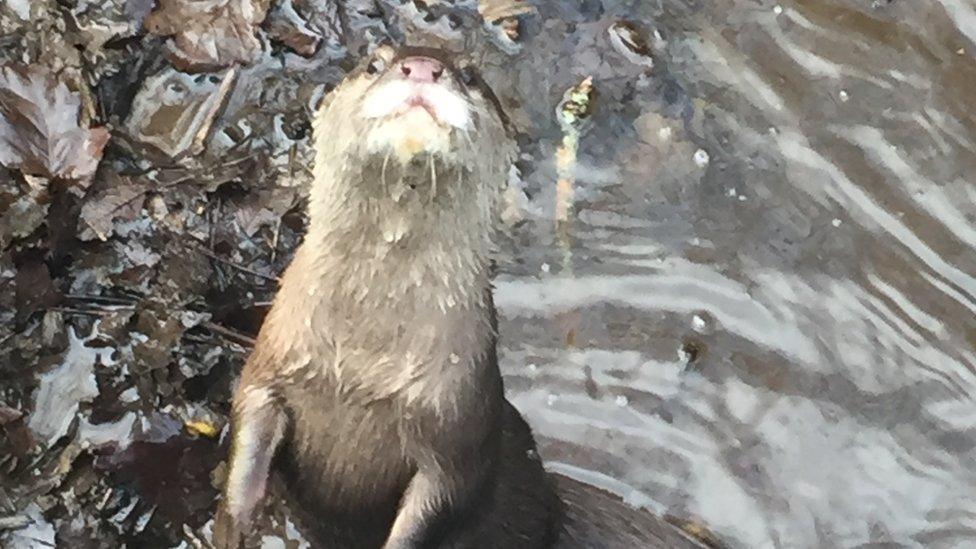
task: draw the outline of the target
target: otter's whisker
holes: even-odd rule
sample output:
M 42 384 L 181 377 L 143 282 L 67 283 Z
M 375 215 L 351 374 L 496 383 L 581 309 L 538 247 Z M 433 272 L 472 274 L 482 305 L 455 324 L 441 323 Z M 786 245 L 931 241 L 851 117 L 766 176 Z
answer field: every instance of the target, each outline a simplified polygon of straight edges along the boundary
M 431 176 L 431 184 L 430 201 L 433 202 L 436 196 L 437 190 L 437 176 L 435 163 L 433 154 L 429 155 L 429 160 Z
M 386 177 L 387 168 L 392 152 L 391 150 L 388 150 L 384 158 L 381 169 L 381 181 L 385 190 L 388 188 Z
M 468 144 L 472 151 L 476 148 L 475 147 L 473 141 L 471 137 L 469 128 L 466 128 L 461 132 Z

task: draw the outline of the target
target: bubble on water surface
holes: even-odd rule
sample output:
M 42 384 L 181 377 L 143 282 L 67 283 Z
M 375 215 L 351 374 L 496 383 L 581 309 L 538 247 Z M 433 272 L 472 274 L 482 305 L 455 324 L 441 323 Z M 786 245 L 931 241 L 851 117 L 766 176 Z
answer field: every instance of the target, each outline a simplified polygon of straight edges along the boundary
M 695 163 L 698 167 L 703 168 L 707 166 L 710 161 L 710 157 L 707 151 L 703 149 L 698 149 L 694 154 L 693 159 Z

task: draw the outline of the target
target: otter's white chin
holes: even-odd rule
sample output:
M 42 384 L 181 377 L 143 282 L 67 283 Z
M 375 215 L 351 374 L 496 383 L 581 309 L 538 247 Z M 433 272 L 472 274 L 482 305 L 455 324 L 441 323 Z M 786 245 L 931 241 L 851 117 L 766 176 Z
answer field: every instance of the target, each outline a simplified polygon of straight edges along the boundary
M 372 128 L 366 137 L 367 150 L 371 153 L 385 154 L 390 150 L 404 164 L 421 152 L 448 155 L 451 150 L 451 129 L 438 124 L 423 107 L 414 107 L 401 114 L 391 117 Z
M 392 150 L 401 161 L 407 161 L 420 152 L 443 154 L 450 153 L 451 132 L 455 130 L 466 131 L 470 123 L 470 111 L 466 100 L 440 84 L 419 84 L 407 81 L 393 81 L 371 89 L 364 99 L 360 114 L 366 119 L 383 119 L 372 128 L 366 137 L 368 150 L 372 153 L 385 153 Z

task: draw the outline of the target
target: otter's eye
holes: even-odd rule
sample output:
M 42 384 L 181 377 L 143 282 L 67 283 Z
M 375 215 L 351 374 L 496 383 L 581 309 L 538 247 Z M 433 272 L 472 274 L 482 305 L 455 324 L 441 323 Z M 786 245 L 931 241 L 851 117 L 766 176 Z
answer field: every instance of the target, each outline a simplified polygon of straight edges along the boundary
M 477 84 L 478 80 L 478 74 L 472 65 L 468 65 L 461 68 L 458 73 L 459 78 L 465 86 L 473 86 Z
M 372 60 L 366 67 L 366 72 L 371 75 L 377 74 L 385 70 L 386 64 L 384 60 L 377 57 Z

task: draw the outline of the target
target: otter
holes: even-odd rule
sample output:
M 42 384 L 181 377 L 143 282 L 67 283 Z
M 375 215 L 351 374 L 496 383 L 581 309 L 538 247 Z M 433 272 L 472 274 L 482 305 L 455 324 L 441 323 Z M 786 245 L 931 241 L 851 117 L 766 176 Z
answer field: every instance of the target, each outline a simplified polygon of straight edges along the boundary
M 496 355 L 497 326 L 491 288 L 492 248 L 503 188 L 517 149 L 497 99 L 471 67 L 456 67 L 440 49 L 381 46 L 324 99 L 314 121 L 315 163 L 307 233 L 285 274 L 233 396 L 231 448 L 227 477 L 214 528 L 214 543 L 219 548 L 237 548 L 251 527 L 254 511 L 264 496 L 273 470 L 279 472 L 288 497 L 317 523 L 312 533 L 318 547 L 403 549 L 412 548 L 676 547 L 697 546 L 665 523 L 587 485 L 545 471 L 528 425 L 505 397 Z

